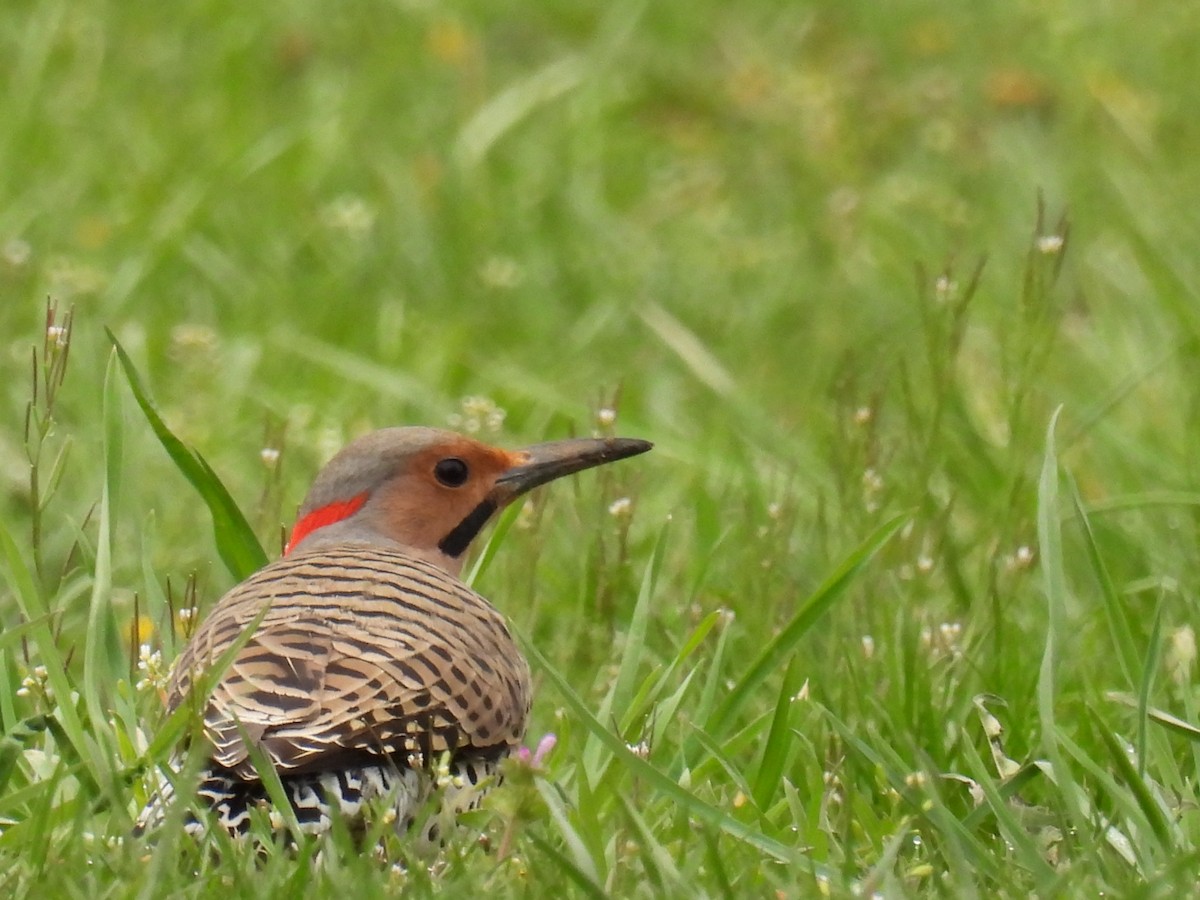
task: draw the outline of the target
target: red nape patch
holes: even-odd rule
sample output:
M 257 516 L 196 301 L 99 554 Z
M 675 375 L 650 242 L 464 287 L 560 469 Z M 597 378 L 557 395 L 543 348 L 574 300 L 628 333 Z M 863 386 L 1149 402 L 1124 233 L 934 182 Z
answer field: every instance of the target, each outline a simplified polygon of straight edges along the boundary
M 357 512 L 365 503 L 369 493 L 365 492 L 345 501 L 338 501 L 312 511 L 297 522 L 284 552 L 286 557 L 297 544 L 314 531 L 347 518 Z

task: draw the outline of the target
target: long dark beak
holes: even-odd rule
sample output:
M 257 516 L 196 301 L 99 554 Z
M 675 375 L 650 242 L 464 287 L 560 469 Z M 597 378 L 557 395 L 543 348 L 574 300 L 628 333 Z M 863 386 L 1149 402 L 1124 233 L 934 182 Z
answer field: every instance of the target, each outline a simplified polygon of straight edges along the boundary
M 524 459 L 499 477 L 489 497 L 499 506 L 544 483 L 582 470 L 640 454 L 650 450 L 654 444 L 644 440 L 624 438 L 603 438 L 599 439 L 572 439 L 536 444 L 514 454 Z

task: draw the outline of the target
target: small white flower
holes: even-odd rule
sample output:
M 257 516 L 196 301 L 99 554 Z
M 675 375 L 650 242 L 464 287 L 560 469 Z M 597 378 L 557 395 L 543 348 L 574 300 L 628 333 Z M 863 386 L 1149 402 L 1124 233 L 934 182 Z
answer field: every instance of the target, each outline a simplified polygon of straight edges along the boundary
M 866 634 L 861 636 L 861 644 L 863 655 L 867 660 L 873 658 L 875 651 L 875 642 L 873 636 Z
M 1065 243 L 1065 239 L 1063 235 L 1056 234 L 1040 235 L 1036 241 L 1037 250 L 1041 253 L 1047 255 L 1053 255 L 1059 253 L 1063 248 Z
M 506 411 L 489 398 L 480 396 L 466 396 L 460 402 L 461 412 L 452 414 L 448 417 L 451 426 L 471 434 L 483 431 L 498 432 L 502 427 L 506 417 Z
M 521 284 L 524 278 L 524 270 L 518 262 L 510 257 L 497 255 L 491 257 L 484 262 L 479 271 L 480 280 L 487 286 L 494 289 L 505 290 L 513 289 Z
M 1170 634 L 1170 640 L 1166 655 L 1166 664 L 1173 680 L 1179 684 L 1185 684 L 1189 682 L 1197 656 L 1197 645 L 1195 632 L 1190 625 L 1184 625 L 1173 630 Z
M 1035 554 L 1033 550 L 1027 545 L 1021 545 L 1014 553 L 1005 557 L 1004 562 L 1005 568 L 1010 571 L 1024 570 L 1030 568 L 1034 562 Z
M 138 671 L 144 676 L 135 684 L 135 689 L 139 691 L 164 688 L 168 680 L 168 673 L 167 668 L 163 663 L 161 651 L 152 651 L 148 644 L 142 643 L 139 648 Z
M 171 328 L 168 352 L 175 359 L 208 357 L 216 353 L 219 347 L 219 338 L 215 330 L 207 325 L 192 323 L 180 323 Z
M 23 239 L 14 237 L 6 241 L 0 253 L 7 264 L 15 268 L 20 268 L 28 262 L 32 254 L 31 245 Z
M 71 258 L 62 256 L 53 258 L 47 263 L 46 272 L 51 284 L 50 293 L 57 297 L 67 297 L 98 292 L 108 282 L 106 273 L 95 267 Z
M 936 279 L 935 286 L 935 292 L 936 296 L 939 301 L 947 299 L 957 291 L 957 283 L 947 275 L 943 274 Z
M 325 206 L 321 213 L 322 220 L 327 227 L 357 238 L 365 236 L 373 227 L 377 215 L 366 201 L 357 196 L 346 194 L 337 198 Z
M 48 674 L 45 666 L 39 665 L 28 671 L 22 679 L 21 685 L 16 692 L 18 696 L 25 697 L 37 695 L 49 701 L 54 699 L 54 692 L 48 681 Z
M 632 512 L 632 500 L 628 497 L 622 497 L 615 500 L 609 505 L 608 510 L 609 515 L 615 518 L 628 518 Z
M 436 784 L 439 789 L 443 789 L 452 784 L 453 780 L 449 768 L 449 753 L 443 753 L 439 759 L 433 771 L 434 779 Z
M 929 573 L 934 568 L 934 562 L 932 558 L 923 554 L 916 560 L 916 567 L 919 572 L 923 574 Z
M 596 420 L 599 425 L 605 427 L 611 426 L 615 423 L 617 416 L 616 410 L 610 407 L 603 407 L 596 412 Z
M 863 405 L 857 408 L 853 415 L 853 420 L 856 425 L 864 425 L 868 423 L 872 420 L 874 414 L 872 409 L 868 406 Z
M 260 457 L 264 465 L 272 469 L 278 462 L 280 457 L 280 450 L 273 447 L 263 447 L 260 452 Z
M 514 525 L 520 530 L 529 530 L 533 525 L 535 520 L 536 510 L 533 500 L 527 499 L 519 509 Z

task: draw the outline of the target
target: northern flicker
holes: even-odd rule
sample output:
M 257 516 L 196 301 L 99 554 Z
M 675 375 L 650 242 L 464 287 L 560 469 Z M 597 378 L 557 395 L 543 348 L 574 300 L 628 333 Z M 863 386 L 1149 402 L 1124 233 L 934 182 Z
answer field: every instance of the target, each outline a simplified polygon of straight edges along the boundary
M 398 828 L 406 828 L 427 808 L 436 808 L 434 766 L 449 757 L 451 779 L 443 779 L 440 811 L 426 819 L 422 840 L 437 840 L 439 831 L 458 813 L 477 804 L 500 761 L 522 742 L 530 707 L 530 671 L 498 610 L 459 579 L 465 550 L 491 516 L 521 494 L 552 479 L 647 451 L 652 445 L 639 439 L 576 439 L 539 444 L 513 452 L 491 447 L 463 435 L 425 427 L 385 428 L 352 442 L 322 469 L 303 503 L 284 555 L 224 595 L 178 657 L 167 690 L 168 711 L 187 702 L 194 685 L 243 641 L 207 696 L 192 698 L 202 710 L 209 756 L 196 793 L 214 812 L 213 821 L 235 835 L 250 828 L 250 810 L 268 799 L 250 751 L 255 746 L 276 769 L 302 832 L 323 833 L 331 828 L 335 816 L 359 825 L 368 806 L 394 810 Z M 175 792 L 166 785 L 141 815 L 139 831 L 160 823 Z M 204 832 L 207 822 L 188 813 L 184 826 L 192 833 Z

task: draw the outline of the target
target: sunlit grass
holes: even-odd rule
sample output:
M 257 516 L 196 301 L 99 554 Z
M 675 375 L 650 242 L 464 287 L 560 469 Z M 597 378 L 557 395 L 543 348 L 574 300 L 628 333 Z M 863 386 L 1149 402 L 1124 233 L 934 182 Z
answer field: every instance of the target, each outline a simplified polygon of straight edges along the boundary
M 50 2 L 9 4 L 0 22 L 0 622 L 0 892 L 7 896 L 328 895 L 816 896 L 1171 895 L 1195 891 L 1200 711 L 1195 684 L 1200 340 L 1197 120 L 1190 81 L 1200 25 L 1185 4 L 1139 14 L 1078 2 L 1048 6 L 544 3 L 521 10 L 481 3 L 240 6 L 207 0 L 184 7 Z M 359 853 L 347 836 L 291 847 L 190 841 L 174 823 L 148 839 L 131 837 L 133 819 L 193 718 L 161 719 L 161 673 L 192 626 L 263 550 L 272 558 L 313 473 L 345 441 L 375 426 L 449 424 L 507 445 L 594 431 L 653 439 L 653 454 L 543 489 L 494 525 L 467 571 L 524 636 L 538 688 L 528 745 L 556 736 L 546 756 L 515 763 L 505 787 L 438 860 L 411 860 L 404 839 L 382 832 L 380 853 Z

